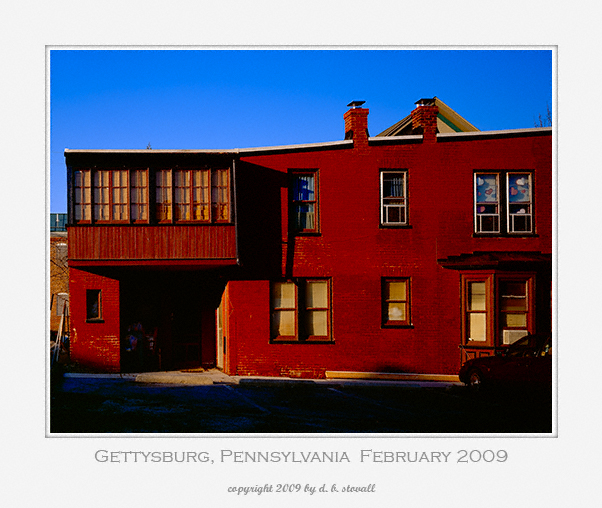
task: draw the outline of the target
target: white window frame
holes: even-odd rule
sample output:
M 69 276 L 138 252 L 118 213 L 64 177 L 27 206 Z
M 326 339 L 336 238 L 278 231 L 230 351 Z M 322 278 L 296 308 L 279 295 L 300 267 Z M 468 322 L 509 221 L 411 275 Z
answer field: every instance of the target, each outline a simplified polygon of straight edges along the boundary
M 473 202 L 474 218 L 475 222 L 474 227 L 475 233 L 482 234 L 499 234 L 501 230 L 500 219 L 500 208 L 501 204 L 500 195 L 500 172 L 483 172 L 475 173 L 473 179 L 474 193 Z M 494 176 L 496 180 L 496 186 L 497 200 L 486 203 L 484 202 L 478 202 L 478 179 L 483 176 Z M 496 211 L 493 213 L 487 213 L 479 212 L 479 207 L 482 206 L 496 207 Z M 484 230 L 483 224 L 484 218 L 490 220 L 494 226 L 489 230 Z
M 474 173 L 473 182 L 473 199 L 474 233 L 481 235 L 498 235 L 502 234 L 513 235 L 532 235 L 534 231 L 533 208 L 533 171 L 490 171 L 484 170 Z M 478 179 L 485 176 L 493 176 L 496 180 L 496 200 L 487 202 L 483 201 L 478 202 Z M 522 176 L 528 180 L 527 185 L 529 192 L 528 200 L 520 202 L 511 203 L 511 190 L 510 179 L 514 176 Z M 479 207 L 495 207 L 495 212 L 484 213 L 479 211 Z M 484 223 L 487 219 L 491 224 L 490 229 L 485 229 Z M 523 227 L 516 227 L 519 220 L 523 222 Z
M 529 234 L 533 232 L 533 196 L 532 173 L 528 172 L 509 172 L 506 176 L 506 201 L 507 223 L 507 230 L 509 234 Z M 510 195 L 511 191 L 510 180 L 511 176 L 525 176 L 528 180 L 529 200 L 515 204 L 510 202 Z M 521 230 L 516 230 L 515 222 L 517 218 L 519 219 L 523 219 L 528 227 Z M 521 210 L 525 210 L 518 213 L 511 213 L 511 207 L 520 206 Z
M 408 224 L 408 215 L 407 182 L 407 170 L 393 169 L 380 170 L 380 219 L 381 225 L 388 226 L 404 226 Z M 401 197 L 384 196 L 384 189 L 385 175 L 397 175 L 403 178 L 402 188 L 403 190 Z M 400 218 L 403 214 L 404 221 L 393 221 L 389 220 L 389 210 L 397 208 L 399 211 Z M 387 203 L 390 201 L 401 201 L 401 203 Z

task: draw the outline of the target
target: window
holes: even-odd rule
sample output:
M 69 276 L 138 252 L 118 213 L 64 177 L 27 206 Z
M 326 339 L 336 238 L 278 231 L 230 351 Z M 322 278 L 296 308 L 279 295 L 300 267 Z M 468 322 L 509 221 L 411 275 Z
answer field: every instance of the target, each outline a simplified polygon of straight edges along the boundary
M 502 344 L 509 344 L 521 337 L 527 334 L 528 326 L 528 310 L 527 287 L 527 281 L 503 280 L 499 284 L 499 303 L 500 325 L 502 329 Z
M 88 321 L 97 321 L 102 319 L 101 294 L 101 290 L 93 290 L 86 290 L 86 317 Z
M 512 173 L 507 175 L 507 194 L 508 204 L 507 213 L 508 233 L 528 233 L 532 232 L 532 196 L 531 174 L 516 174 Z
M 156 218 L 158 222 L 171 222 L 172 218 L 172 197 L 171 174 L 171 170 L 158 170 L 156 173 Z
M 66 293 L 59 293 L 57 294 L 56 305 L 56 316 L 61 316 L 64 311 L 65 315 L 68 315 L 68 305 L 67 307 L 68 299 L 68 294 Z
M 64 269 L 68 268 L 68 245 L 65 243 L 55 243 L 55 263 L 57 267 Z
M 468 331 L 467 338 L 469 342 L 485 342 L 487 339 L 487 311 L 486 288 L 486 281 L 469 281 L 467 284 L 467 304 L 466 308 L 467 316 L 467 329 Z
M 139 222 L 146 222 L 148 219 L 148 174 L 146 170 L 133 170 L 131 174 L 130 201 L 131 205 L 131 215 L 132 221 Z
M 272 337 L 288 337 L 292 339 L 296 338 L 296 285 L 291 282 L 277 282 L 272 285 L 272 316 L 271 329 Z
M 216 169 L 159 169 L 152 172 L 148 169 L 109 170 L 111 169 L 80 170 L 74 171 L 73 190 L 74 221 L 82 223 L 148 223 L 153 214 L 155 222 L 162 223 L 185 222 L 227 222 L 231 221 L 230 172 L 228 168 Z M 153 188 L 154 198 L 150 195 Z
M 91 222 L 91 170 L 79 170 L 74 172 L 74 218 L 76 222 Z
M 102 222 L 114 221 L 115 222 L 123 222 L 128 221 L 128 170 L 96 170 L 94 174 L 94 220 Z
M 407 171 L 381 171 L 380 175 L 381 215 L 381 225 L 401 226 L 408 224 L 407 213 L 407 197 L 406 187 Z
M 491 273 L 482 275 L 463 275 L 463 305 L 465 318 L 464 323 L 464 343 L 468 345 L 494 347 L 510 344 L 532 331 L 534 320 L 534 307 L 532 303 L 532 293 L 534 289 L 534 276 L 530 274 Z
M 217 169 L 212 171 L 212 215 L 215 221 L 230 221 L 229 190 L 230 186 L 229 181 L 229 173 L 228 169 Z
M 395 279 L 384 279 L 382 284 L 383 292 L 382 303 L 383 301 L 383 312 L 382 321 L 384 326 L 411 326 L 410 305 L 410 278 L 397 278 Z
M 175 220 L 179 222 L 230 222 L 230 186 L 228 169 L 188 169 L 186 170 L 165 170 L 157 171 L 156 187 L 157 211 L 157 221 L 162 222 L 171 222 L 172 212 L 171 200 L 172 190 L 172 183 L 171 178 L 173 173 L 174 204 Z
M 271 304 L 272 308 L 271 321 L 271 336 L 273 341 L 331 341 L 330 310 L 330 284 L 328 280 L 300 280 L 296 282 L 289 281 L 272 283 L 271 292 Z
M 292 190 L 291 217 L 292 227 L 294 231 L 302 233 L 309 233 L 318 232 L 317 202 L 316 179 L 316 173 L 302 173 L 294 172 L 292 176 Z
M 530 173 L 519 173 L 510 172 L 506 173 L 475 173 L 474 190 L 474 201 L 475 233 L 489 233 L 498 234 L 502 232 L 510 234 L 529 234 L 533 232 L 532 206 L 532 178 Z

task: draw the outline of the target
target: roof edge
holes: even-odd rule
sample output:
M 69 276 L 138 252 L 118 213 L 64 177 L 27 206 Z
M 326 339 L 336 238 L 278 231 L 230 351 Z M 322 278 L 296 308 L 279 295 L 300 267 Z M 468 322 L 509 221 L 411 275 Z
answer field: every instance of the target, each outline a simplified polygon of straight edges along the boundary
M 209 154 L 240 155 L 251 153 L 307 149 L 318 149 L 331 147 L 338 147 L 348 145 L 353 145 L 353 140 L 343 140 L 339 141 L 312 143 L 288 145 L 282 145 L 258 147 L 227 149 L 223 150 L 215 149 L 73 149 L 65 148 L 64 154 L 73 154 L 100 153 L 109 154 L 113 153 L 118 154 Z

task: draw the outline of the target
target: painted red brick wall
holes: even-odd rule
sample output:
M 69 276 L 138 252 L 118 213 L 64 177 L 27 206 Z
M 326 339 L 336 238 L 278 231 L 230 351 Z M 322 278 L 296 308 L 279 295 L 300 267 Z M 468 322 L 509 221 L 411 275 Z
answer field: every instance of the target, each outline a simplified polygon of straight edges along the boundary
M 108 277 L 98 275 L 70 267 L 70 294 L 71 328 L 70 346 L 71 360 L 83 366 L 104 371 L 118 372 L 120 368 L 120 342 L 119 281 Z M 101 320 L 97 322 L 88 322 L 86 318 L 86 293 L 88 289 L 101 289 L 102 311 Z
M 239 167 L 240 187 L 257 202 L 256 214 L 251 202 L 243 202 L 240 214 L 241 256 L 247 275 L 263 273 L 266 279 L 230 283 L 231 316 L 230 347 L 238 352 L 228 363 L 230 373 L 314 377 L 323 375 L 324 370 L 384 371 L 456 374 L 460 365 L 461 321 L 460 276 L 457 271 L 442 268 L 436 261 L 445 257 L 481 251 L 534 251 L 550 254 L 552 246 L 552 208 L 551 135 L 491 139 L 477 136 L 471 140 L 417 143 L 300 153 L 275 154 L 244 158 Z M 534 173 L 536 236 L 516 238 L 481 238 L 473 236 L 473 174 L 475 170 L 525 170 Z M 270 321 L 269 281 L 284 277 L 331 277 L 333 344 L 270 344 Z M 288 234 L 288 216 L 287 171 L 302 168 L 319 170 L 320 236 L 294 236 Z M 408 169 L 409 227 L 394 229 L 380 228 L 379 192 L 379 172 L 381 168 Z M 412 328 L 382 329 L 381 324 L 381 277 L 411 277 Z M 271 249 L 280 249 L 281 272 L 266 268 L 264 259 L 273 257 Z M 265 192 L 259 175 L 268 175 L 281 182 L 276 192 Z M 277 231 L 268 244 L 259 242 L 266 235 L 265 231 Z M 263 215 L 259 205 L 277 212 Z M 250 252 L 264 253 L 256 257 L 244 255 Z

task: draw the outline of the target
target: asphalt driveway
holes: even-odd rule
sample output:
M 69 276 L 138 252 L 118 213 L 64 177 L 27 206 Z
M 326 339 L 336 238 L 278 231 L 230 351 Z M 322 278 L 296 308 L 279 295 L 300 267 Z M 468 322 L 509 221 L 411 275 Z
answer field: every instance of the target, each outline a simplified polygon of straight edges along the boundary
M 497 433 L 550 433 L 552 429 L 552 397 L 539 394 L 519 393 L 473 394 L 464 386 L 439 384 L 361 383 L 314 383 L 310 382 L 278 383 L 241 382 L 237 384 L 214 384 L 195 386 L 135 382 L 127 378 L 67 377 L 51 387 L 50 396 L 50 434 L 140 433 L 297 433 L 301 434 L 324 433 Z

